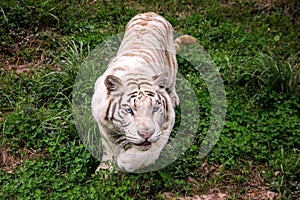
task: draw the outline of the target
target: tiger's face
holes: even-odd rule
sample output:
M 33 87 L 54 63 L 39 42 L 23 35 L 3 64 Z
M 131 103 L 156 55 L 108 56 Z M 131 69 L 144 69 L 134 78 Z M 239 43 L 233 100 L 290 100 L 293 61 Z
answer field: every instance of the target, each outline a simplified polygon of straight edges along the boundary
M 170 99 L 165 90 L 164 85 L 166 80 L 163 76 L 155 77 L 151 81 L 141 78 L 138 79 L 130 78 L 124 81 L 114 76 L 108 76 L 105 81 L 106 86 L 109 94 L 112 98 L 107 117 L 119 131 L 116 133 L 112 134 L 112 138 L 116 141 L 114 142 L 124 147 L 128 146 L 136 148 L 142 151 L 146 151 L 159 142 L 160 138 L 165 137 L 163 129 L 165 128 L 163 124 L 167 121 L 169 109 Z

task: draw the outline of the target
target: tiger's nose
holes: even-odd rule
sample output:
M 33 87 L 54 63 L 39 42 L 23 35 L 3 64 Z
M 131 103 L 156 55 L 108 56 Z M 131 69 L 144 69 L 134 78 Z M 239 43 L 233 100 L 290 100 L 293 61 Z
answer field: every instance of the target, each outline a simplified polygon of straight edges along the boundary
M 153 136 L 154 130 L 151 131 L 144 131 L 138 132 L 141 137 L 145 139 L 147 139 L 151 137 L 152 134 Z

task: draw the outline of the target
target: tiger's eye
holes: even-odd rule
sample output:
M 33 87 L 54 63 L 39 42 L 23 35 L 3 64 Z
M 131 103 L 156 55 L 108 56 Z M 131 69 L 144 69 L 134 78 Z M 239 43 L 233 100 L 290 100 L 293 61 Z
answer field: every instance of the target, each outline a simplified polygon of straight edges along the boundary
M 132 113 L 133 112 L 131 108 L 129 108 L 124 110 L 128 113 Z
M 153 110 L 153 112 L 157 112 L 159 109 L 159 107 L 154 107 Z

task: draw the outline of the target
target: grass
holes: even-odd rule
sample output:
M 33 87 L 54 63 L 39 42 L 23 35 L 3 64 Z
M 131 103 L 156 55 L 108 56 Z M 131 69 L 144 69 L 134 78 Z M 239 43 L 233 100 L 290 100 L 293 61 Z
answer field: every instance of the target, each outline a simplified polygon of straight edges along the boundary
M 145 199 L 166 199 L 176 197 L 219 194 L 226 194 L 226 199 L 267 199 L 267 193 L 281 199 L 298 199 L 300 195 L 300 156 L 299 97 L 300 93 L 299 78 L 300 74 L 299 57 L 300 17 L 298 13 L 300 4 L 296 0 L 254 1 L 214 1 L 171 1 L 160 3 L 150 0 L 140 2 L 130 1 L 126 3 L 115 1 L 66 1 L 57 3 L 53 0 L 35 1 L 31 0 L 17 1 L 6 0 L 0 3 L 0 49 L 0 105 L 0 149 L 1 153 L 0 192 L 1 199 Z M 210 112 L 211 107 L 208 90 L 204 82 L 193 69 L 180 60 L 180 71 L 192 84 L 200 105 L 200 120 L 198 133 L 189 149 L 177 160 L 165 168 L 152 172 L 140 174 L 121 173 L 112 175 L 110 180 L 99 179 L 106 172 L 93 173 L 99 161 L 85 148 L 78 135 L 72 114 L 72 89 L 82 61 L 105 38 L 123 32 L 126 24 L 135 14 L 149 10 L 161 14 L 172 23 L 176 31 L 195 36 L 211 56 L 222 76 L 227 94 L 227 109 L 226 122 L 216 146 L 204 159 L 199 159 L 199 151 L 204 132 L 209 128 Z

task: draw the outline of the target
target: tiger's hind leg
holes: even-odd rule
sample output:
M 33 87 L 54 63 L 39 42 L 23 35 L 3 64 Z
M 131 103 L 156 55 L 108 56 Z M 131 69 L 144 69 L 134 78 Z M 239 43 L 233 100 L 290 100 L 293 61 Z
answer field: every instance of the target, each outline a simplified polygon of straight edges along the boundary
M 180 101 L 175 89 L 173 90 L 169 93 L 169 97 L 170 96 L 173 108 L 179 105 Z

